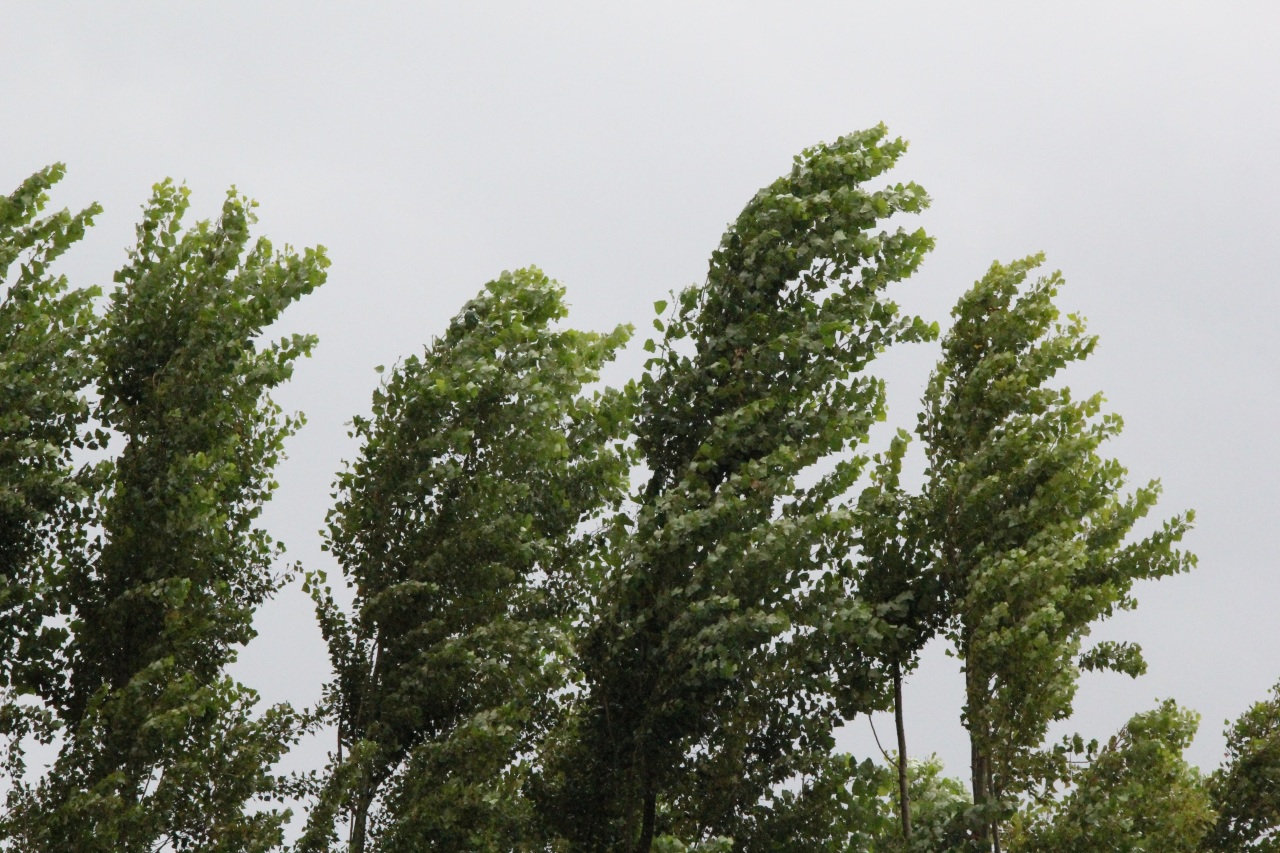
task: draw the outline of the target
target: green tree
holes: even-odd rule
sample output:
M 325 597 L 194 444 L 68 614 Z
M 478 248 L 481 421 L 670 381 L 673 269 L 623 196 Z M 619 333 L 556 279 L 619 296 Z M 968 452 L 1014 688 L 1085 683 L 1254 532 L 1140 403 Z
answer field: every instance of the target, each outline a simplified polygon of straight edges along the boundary
M 322 250 L 276 253 L 264 238 L 251 243 L 252 205 L 231 192 L 217 221 L 182 229 L 188 192 L 167 182 L 158 185 L 137 230 L 138 242 L 117 277 L 102 335 L 94 345 L 99 421 L 123 439 L 123 448 L 105 473 L 105 487 L 63 540 L 56 595 L 71 632 L 63 650 L 65 677 L 42 692 L 62 727 L 64 743 L 52 771 L 35 787 L 21 790 L 11 823 L 14 849 L 50 851 L 267 850 L 280 842 L 284 811 L 250 806 L 280 792 L 270 769 L 295 737 L 298 720 L 286 706 L 254 715 L 255 694 L 223 673 L 238 648 L 252 637 L 252 612 L 281 582 L 273 567 L 280 549 L 255 522 L 275 484 L 270 473 L 298 419 L 282 416 L 267 393 L 290 376 L 294 360 L 312 349 L 313 338 L 297 336 L 263 347 L 255 341 L 288 304 L 321 284 L 327 262 Z
M 0 737 L 9 742 L 5 769 L 13 780 L 23 775 L 21 743 L 25 735 L 42 733 L 40 709 L 21 698 L 48 688 L 60 670 L 56 652 L 64 634 L 45 622 L 55 608 L 48 584 L 52 540 L 85 495 L 88 483 L 75 466 L 74 452 L 91 441 L 85 431 L 90 406 L 83 393 L 92 380 L 88 344 L 97 323 L 91 308 L 95 289 L 72 289 L 64 276 L 53 276 L 49 266 L 84 234 L 99 209 L 95 204 L 74 216 L 66 210 L 41 218 L 49 189 L 65 175 L 60 163 L 34 174 L 0 202 L 0 412 Z M 0 817 L 0 838 L 5 830 Z
M 900 429 L 885 453 L 876 457 L 870 485 L 859 496 L 853 525 L 860 562 L 854 590 L 858 598 L 874 608 L 884 636 L 880 651 L 892 678 L 891 702 L 895 718 L 897 787 L 896 802 L 903 841 L 909 843 L 912 835 L 910 760 L 907 751 L 903 697 L 903 677 L 916 667 L 921 650 L 938 632 L 946 615 L 941 578 L 930 561 L 925 509 L 921 497 L 907 493 L 901 486 L 901 471 L 910 436 Z M 854 648 L 855 659 L 865 650 Z
M 1224 853 L 1243 851 L 1280 851 L 1280 683 L 1272 689 L 1270 697 L 1253 705 L 1227 731 L 1227 762 L 1208 779 L 1209 789 L 1217 815 L 1217 821 L 1206 838 L 1204 849 Z
M 880 127 L 802 152 L 790 173 L 759 192 L 730 227 L 712 257 L 706 285 L 682 291 L 667 323 L 641 383 L 635 435 L 650 478 L 640 494 L 632 533 L 613 558 L 580 652 L 588 683 L 561 749 L 543 779 L 543 808 L 560 833 L 581 850 L 649 850 L 655 837 L 666 833 L 695 842 L 716 835 L 741 840 L 743 812 L 831 747 L 830 730 L 840 716 L 836 694 L 874 693 L 871 675 L 837 671 L 849 663 L 836 647 L 874 622 L 870 609 L 845 597 L 846 579 L 830 567 L 845 555 L 851 513 L 832 504 L 855 480 L 864 460 L 844 461 L 803 487 L 797 477 L 862 440 L 883 409 L 883 388 L 864 368 L 887 344 L 929 337 L 932 328 L 917 318 L 903 318 L 882 291 L 912 273 L 932 242 L 922 231 L 877 230 L 882 219 L 925 208 L 928 196 L 914 183 L 862 188 L 892 167 L 907 146 Z
M 349 617 L 322 587 L 315 592 L 337 679 L 328 688 L 340 742 L 303 847 L 319 850 L 335 842 L 334 821 L 347 818 L 350 850 L 519 850 L 535 843 L 530 809 L 520 793 L 530 754 L 553 718 L 571 654 L 569 631 L 579 599 L 589 590 L 602 535 L 601 514 L 625 495 L 628 455 L 622 451 L 629 399 L 619 392 L 582 393 L 631 333 L 623 326 L 606 335 L 552 328 L 567 315 L 561 287 L 534 268 L 503 275 L 467 304 L 422 358 L 409 358 L 374 395 L 372 418 L 356 418 L 353 430 L 363 443 L 359 458 L 338 480 L 338 502 L 330 517 L 327 541 L 356 597 Z
M 1074 315 L 1061 322 L 1052 301 L 1062 280 L 1056 272 L 1024 288 L 1025 278 L 1043 259 L 1037 256 L 1005 265 L 996 264 L 962 298 L 952 313 L 955 323 L 943 342 L 943 356 L 927 389 L 919 427 L 929 457 L 925 489 L 931 550 L 945 588 L 949 617 L 946 630 L 965 666 L 966 696 L 963 717 L 971 741 L 973 798 L 977 808 L 1001 809 L 1018 794 L 1063 772 L 1056 753 L 1040 751 L 1049 723 L 1069 717 L 1080 669 L 1114 669 L 1136 675 L 1145 668 L 1136 646 L 1104 643 L 1082 653 L 1082 641 L 1096 621 L 1137 605 L 1130 591 L 1135 580 L 1162 577 L 1191 568 L 1195 559 L 1174 549 L 1191 523 L 1191 513 L 1173 518 L 1147 538 L 1128 542 L 1129 531 L 1157 502 L 1158 482 L 1124 496 L 1124 467 L 1097 454 L 1101 444 L 1122 429 L 1119 416 L 1101 413 L 1101 394 L 1077 401 L 1068 390 L 1049 384 L 1061 368 L 1092 353 L 1096 342 Z M 1000 845 L 990 811 L 977 834 L 985 846 Z
M 1105 850 L 1120 853 L 1193 853 L 1214 821 L 1214 812 L 1200 772 L 1186 762 L 1182 755 L 1196 733 L 1199 717 L 1168 700 L 1156 710 L 1136 715 L 1084 768 L 1071 774 L 1072 791 L 1027 831 L 1011 839 L 1011 849 L 1048 853 L 1074 853 L 1081 850 Z

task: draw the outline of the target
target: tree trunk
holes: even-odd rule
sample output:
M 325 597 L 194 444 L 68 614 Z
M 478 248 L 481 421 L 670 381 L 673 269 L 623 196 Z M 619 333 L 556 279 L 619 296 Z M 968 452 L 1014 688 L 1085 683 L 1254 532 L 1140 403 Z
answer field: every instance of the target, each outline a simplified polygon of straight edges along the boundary
M 897 737 L 898 754 L 897 763 L 902 831 L 904 840 L 909 842 L 911 838 L 911 823 L 907 751 L 903 711 L 902 677 L 900 664 L 895 661 L 893 670 L 895 718 Z
M 650 853 L 654 837 L 656 816 L 656 794 L 650 789 L 645 796 L 643 807 L 643 814 L 641 832 L 637 847 L 638 853 Z
M 989 777 L 989 762 L 976 743 L 971 743 L 973 800 L 975 805 L 981 805 L 988 802 L 990 795 L 988 783 Z M 990 850 L 992 842 L 992 824 L 984 823 L 977 829 L 977 839 L 981 844 L 983 850 Z
M 359 798 L 353 812 L 350 836 L 350 853 L 364 853 L 366 845 L 368 815 L 373 796 L 372 784 L 365 784 L 359 792 Z
M 975 730 L 975 711 L 985 697 L 978 689 L 977 679 L 972 672 L 969 644 L 967 638 L 964 647 L 966 666 L 966 699 L 968 711 L 968 724 L 971 749 L 971 780 L 974 806 L 986 804 L 990 796 L 990 769 L 989 760 L 980 745 L 981 738 Z M 992 850 L 992 824 L 984 823 L 977 829 L 977 840 L 983 849 Z
M 349 853 L 364 853 L 367 843 L 367 832 L 369 811 L 378 788 L 386 775 L 372 766 L 366 766 L 361 774 L 362 780 L 352 814 Z M 353 734 L 353 746 L 368 733 L 374 697 L 378 695 L 384 661 L 381 638 L 379 634 L 375 636 L 370 669 L 361 693 L 354 718 L 351 722 Z
M 974 805 L 980 805 L 986 802 L 987 798 L 986 773 L 986 761 L 971 733 L 971 780 Z M 977 830 L 977 839 L 986 849 L 990 849 L 990 841 L 989 826 L 985 823 Z

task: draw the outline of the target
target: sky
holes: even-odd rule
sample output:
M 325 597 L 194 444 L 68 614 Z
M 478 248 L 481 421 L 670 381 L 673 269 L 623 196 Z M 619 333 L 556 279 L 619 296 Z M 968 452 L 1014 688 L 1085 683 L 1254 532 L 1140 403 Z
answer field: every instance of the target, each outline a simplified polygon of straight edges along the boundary
M 1280 294 L 1274 284 L 1280 260 L 1279 6 L 1269 3 L 566 3 L 223 3 L 4 3 L 4 70 L 0 72 L 0 189 L 55 161 L 69 166 L 52 206 L 104 205 L 106 213 L 61 267 L 76 283 L 110 285 L 152 184 L 172 176 L 193 190 L 193 220 L 214 215 L 230 185 L 259 201 L 259 233 L 297 247 L 324 244 L 333 262 L 327 285 L 289 310 L 271 336 L 312 331 L 321 344 L 275 399 L 309 419 L 291 443 L 265 523 L 304 568 L 339 572 L 319 545 L 334 475 L 355 452 L 345 424 L 368 409 L 378 367 L 421 351 L 463 303 L 504 270 L 535 264 L 566 286 L 575 327 L 603 330 L 628 321 L 642 331 L 605 378 L 618 384 L 637 374 L 654 301 L 700 280 L 725 225 L 806 146 L 882 122 L 912 145 L 891 177 L 923 184 L 934 204 L 919 220 L 938 242 L 919 273 L 892 293 L 904 309 L 947 326 L 950 306 L 990 263 L 1042 251 L 1067 280 L 1058 305 L 1086 317 L 1101 341 L 1096 355 L 1064 376 L 1078 394 L 1102 391 L 1127 428 L 1109 447 L 1138 483 L 1162 479 L 1161 518 L 1194 507 L 1198 526 L 1184 543 L 1200 557 L 1195 572 L 1137 588 L 1141 607 L 1098 628 L 1094 637 L 1141 642 L 1150 665 L 1147 676 L 1086 675 L 1072 721 L 1055 729 L 1105 739 L 1131 715 L 1171 696 L 1205 718 L 1189 758 L 1207 770 L 1223 758 L 1222 728 L 1280 679 L 1280 580 L 1274 550 L 1280 476 Z M 309 602 L 295 583 L 258 614 L 259 637 L 243 653 L 234 673 L 270 701 L 315 702 L 329 669 Z M 938 754 L 956 776 L 967 773 L 959 664 L 935 643 L 905 687 L 910 752 Z M 871 438 L 876 450 L 898 426 L 912 428 L 937 345 L 891 350 L 874 367 L 888 384 L 890 417 Z M 840 733 L 840 746 L 867 757 L 876 748 L 864 720 Z M 327 742 L 309 741 L 289 761 L 296 767 L 322 764 Z

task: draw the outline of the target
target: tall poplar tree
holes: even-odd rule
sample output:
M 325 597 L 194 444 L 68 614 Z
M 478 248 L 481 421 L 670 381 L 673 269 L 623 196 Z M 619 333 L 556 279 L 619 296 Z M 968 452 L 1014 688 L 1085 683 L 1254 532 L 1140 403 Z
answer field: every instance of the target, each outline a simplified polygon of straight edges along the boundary
M 346 818 L 349 851 L 530 850 L 538 835 L 522 787 L 531 755 L 553 717 L 572 651 L 568 630 L 598 561 L 602 513 L 625 495 L 628 457 L 623 448 L 629 399 L 616 391 L 583 392 L 631 333 L 625 326 L 603 335 L 555 327 L 568 314 L 561 287 L 534 268 L 503 275 L 467 304 L 423 357 L 407 359 L 375 394 L 372 417 L 354 420 L 361 455 L 338 479 L 338 501 L 330 517 L 327 541 L 356 597 L 349 616 L 322 586 L 315 591 L 336 677 L 327 690 L 340 741 L 304 842 L 304 849 L 328 849 L 337 841 L 335 823 Z
M 842 685 L 834 649 L 854 636 L 873 645 L 870 609 L 847 600 L 830 564 L 840 558 L 851 514 L 832 505 L 852 484 L 862 463 L 848 460 L 802 487 L 798 478 L 823 460 L 858 444 L 884 408 L 882 384 L 863 370 L 887 344 L 928 337 L 932 328 L 916 318 L 902 317 L 883 291 L 913 272 L 932 242 L 921 230 L 880 230 L 883 219 L 924 209 L 928 197 L 915 183 L 863 188 L 891 168 L 907 147 L 880 127 L 802 152 L 790 173 L 759 192 L 730 227 L 712 257 L 706 283 L 681 293 L 641 384 L 636 433 L 648 476 L 631 536 L 614 557 L 581 652 L 588 683 L 562 752 L 543 780 L 546 813 L 579 850 L 647 851 L 665 831 L 690 839 L 740 834 L 743 812 L 829 750 Z M 867 681 L 847 677 L 847 690 L 873 692 Z
M 255 521 L 275 485 L 271 471 L 298 419 L 282 416 L 267 394 L 290 376 L 294 360 L 311 350 L 313 338 L 296 336 L 263 346 L 257 340 L 285 307 L 322 283 L 327 262 L 322 250 L 276 253 L 266 239 L 251 240 L 252 204 L 231 192 L 217 221 L 182 227 L 188 192 L 168 182 L 158 185 L 137 229 L 138 242 L 117 278 L 103 332 L 94 347 L 99 421 L 124 443 L 80 526 L 63 539 L 57 587 L 59 609 L 69 619 L 63 678 L 42 691 L 62 727 L 63 747 L 50 773 L 18 803 L 12 822 L 15 849 L 50 851 L 150 851 L 162 848 L 258 852 L 280 843 L 284 812 L 252 806 L 279 790 L 270 768 L 293 740 L 296 717 L 286 706 L 255 714 L 256 695 L 224 674 L 239 647 L 251 639 L 253 611 L 279 586 L 278 548 Z
M 954 325 L 943 341 L 943 356 L 926 391 L 919 429 L 929 458 L 925 489 L 931 546 L 948 604 L 947 632 L 964 664 L 966 693 L 963 719 L 971 741 L 971 779 L 975 805 L 988 808 L 977 834 L 985 848 L 998 845 L 997 816 L 1018 794 L 1062 771 L 1057 755 L 1040 751 L 1049 723 L 1069 717 L 1080 669 L 1112 669 L 1135 675 L 1145 669 L 1137 646 L 1107 643 L 1084 650 L 1082 644 L 1094 623 L 1137 603 L 1130 593 L 1135 580 L 1162 577 L 1191 568 L 1195 558 L 1174 548 L 1193 520 L 1191 513 L 1174 517 L 1145 539 L 1129 540 L 1133 526 L 1153 508 L 1160 490 L 1156 481 L 1125 495 L 1125 468 L 1099 454 L 1100 446 L 1122 428 L 1119 416 L 1102 413 L 1101 394 L 1077 400 L 1068 389 L 1050 384 L 1062 368 L 1091 354 L 1097 342 L 1074 315 L 1062 321 L 1053 301 L 1062 279 L 1057 273 L 1024 283 L 1043 258 L 1036 256 L 1006 265 L 996 264 L 963 296 L 953 311 Z

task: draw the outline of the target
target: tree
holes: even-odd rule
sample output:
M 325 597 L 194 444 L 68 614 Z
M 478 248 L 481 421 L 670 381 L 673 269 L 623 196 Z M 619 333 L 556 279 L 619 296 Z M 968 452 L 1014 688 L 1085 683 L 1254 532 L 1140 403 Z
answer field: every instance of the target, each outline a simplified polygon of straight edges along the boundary
M 93 289 L 73 289 L 64 277 L 51 274 L 50 265 L 85 233 L 99 209 L 96 204 L 75 215 L 65 211 L 41 218 L 49 189 L 65 175 L 64 167 L 58 163 L 31 176 L 8 197 L 0 197 L 0 375 L 0 736 L 9 740 L 5 774 L 16 780 L 23 776 L 21 741 L 25 735 L 45 732 L 38 709 L 22 698 L 46 688 L 57 676 L 56 650 L 63 634 L 45 622 L 53 607 L 48 575 L 51 542 L 89 486 L 77 468 L 74 453 L 85 445 L 89 406 L 83 392 L 92 380 L 88 343 L 97 322 L 92 310 Z
M 1049 385 L 1060 369 L 1091 354 L 1096 342 L 1073 315 L 1062 324 L 1052 301 L 1062 281 L 1056 272 L 1023 289 L 1026 276 L 1043 261 L 1038 255 L 1006 265 L 996 264 L 963 296 L 952 313 L 955 323 L 943 342 L 943 356 L 926 391 L 919 429 L 928 457 L 925 491 L 932 554 L 944 586 L 949 616 L 946 630 L 965 666 L 966 696 L 963 718 L 971 740 L 974 806 L 989 809 L 978 835 L 984 845 L 999 845 L 995 816 L 1015 795 L 1064 772 L 1054 754 L 1038 751 L 1050 722 L 1069 716 L 1080 669 L 1112 669 L 1135 675 L 1145 669 L 1138 648 L 1127 644 L 1102 644 L 1082 653 L 1082 641 L 1096 621 L 1137 605 L 1130 592 L 1135 579 L 1162 577 L 1191 568 L 1195 558 L 1174 548 L 1189 527 L 1193 514 L 1174 517 L 1146 539 L 1125 541 L 1135 523 L 1150 511 L 1160 490 L 1156 481 L 1125 497 L 1123 467 L 1098 455 L 1099 446 L 1122 428 L 1117 415 L 1101 415 L 1101 395 L 1075 400 L 1068 389 Z
M 647 850 L 663 832 L 694 841 L 714 836 L 736 837 L 743 812 L 829 747 L 839 695 L 875 692 L 872 675 L 839 672 L 849 657 L 835 654 L 836 645 L 852 634 L 869 641 L 870 609 L 845 598 L 846 583 L 828 568 L 844 557 L 850 513 L 831 504 L 852 485 L 864 460 L 846 460 L 802 487 L 796 477 L 860 442 L 883 408 L 882 385 L 862 371 L 885 345 L 929 337 L 932 328 L 917 318 L 902 318 L 882 291 L 912 272 L 933 242 L 921 231 L 876 231 L 881 219 L 922 210 L 928 198 L 914 183 L 862 189 L 893 166 L 906 147 L 880 127 L 804 151 L 789 174 L 758 193 L 730 227 L 712 257 L 706 285 L 681 292 L 641 381 L 636 424 L 637 447 L 650 473 L 630 535 L 612 560 L 580 651 L 588 684 L 543 788 L 544 810 L 559 832 L 581 850 Z
M 264 238 L 250 244 L 253 205 L 230 192 L 218 220 L 183 231 L 181 221 L 188 204 L 186 190 L 167 182 L 158 185 L 137 230 L 138 243 L 120 272 L 101 336 L 93 343 L 100 423 L 123 438 L 124 447 L 104 473 L 104 486 L 61 542 L 55 600 L 69 627 L 61 679 L 42 686 L 41 697 L 55 713 L 65 738 L 57 762 L 37 787 L 19 790 L 10 824 L 16 850 L 149 851 L 163 847 L 217 851 L 267 850 L 279 842 L 285 812 L 248 807 L 280 790 L 270 770 L 296 736 L 297 716 L 285 706 L 254 716 L 255 694 L 223 674 L 239 647 L 252 638 L 252 612 L 281 582 L 273 567 L 280 550 L 255 521 L 275 485 L 271 475 L 285 438 L 301 420 L 282 416 L 267 393 L 290 376 L 293 361 L 310 350 L 315 340 L 299 335 L 262 348 L 254 341 L 287 305 L 322 283 L 327 262 L 322 250 L 276 253 Z
M 530 808 L 520 793 L 530 754 L 553 717 L 571 655 L 568 633 L 577 602 L 589 585 L 604 529 L 585 530 L 624 495 L 629 456 L 622 449 L 629 399 L 619 392 L 582 393 L 631 333 L 623 326 L 606 335 L 553 329 L 567 314 L 562 288 L 534 268 L 503 275 L 463 308 L 423 357 L 408 359 L 375 394 L 372 418 L 356 418 L 353 431 L 363 441 L 359 459 L 338 479 L 338 502 L 330 516 L 327 541 L 356 596 L 350 618 L 320 586 L 316 589 L 318 608 L 337 678 L 328 688 L 340 743 L 303 848 L 319 849 L 332 843 L 339 812 L 350 822 L 349 850 L 518 850 L 533 845 Z
M 1084 768 L 1071 774 L 1072 791 L 1011 845 L 1013 849 L 1049 853 L 1072 853 L 1086 848 L 1123 853 L 1192 853 L 1200 848 L 1200 841 L 1214 821 L 1214 812 L 1200 774 L 1182 758 L 1198 727 L 1198 716 L 1167 700 L 1157 710 L 1135 715 Z
M 861 560 L 855 588 L 857 597 L 874 607 L 884 634 L 882 654 L 891 673 L 896 740 L 897 802 L 903 843 L 910 843 L 912 836 L 910 763 L 907 750 L 903 700 L 903 676 L 915 667 L 922 649 L 937 633 L 947 615 L 940 576 L 931 564 L 926 523 L 926 508 L 919 496 L 907 493 L 901 486 L 901 472 L 910 437 L 900 429 L 885 454 L 876 457 L 870 485 L 859 496 L 855 514 L 856 546 Z
M 1253 705 L 1227 731 L 1227 762 L 1208 779 L 1208 787 L 1218 819 L 1206 837 L 1204 849 L 1224 853 L 1249 850 L 1260 851 L 1280 851 L 1280 683 L 1272 689 L 1270 697 Z

